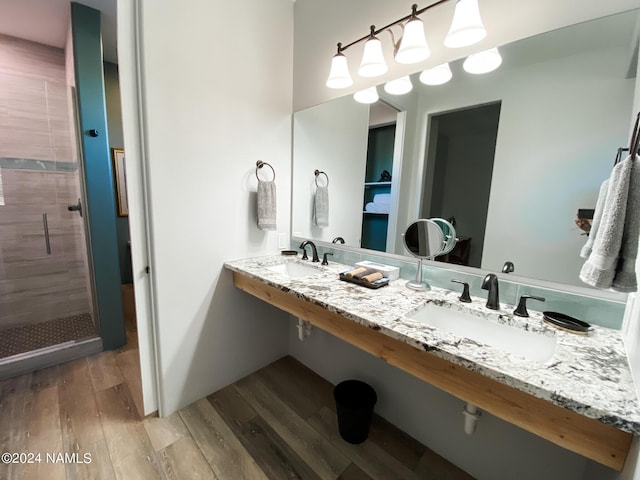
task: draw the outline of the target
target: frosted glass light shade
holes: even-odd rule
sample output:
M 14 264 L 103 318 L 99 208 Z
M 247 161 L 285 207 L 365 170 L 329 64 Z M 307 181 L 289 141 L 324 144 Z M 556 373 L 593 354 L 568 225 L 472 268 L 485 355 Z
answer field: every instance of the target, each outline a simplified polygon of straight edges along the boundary
M 382 75 L 387 72 L 388 68 L 384 58 L 381 41 L 377 37 L 373 37 L 366 41 L 360 66 L 358 70 L 358 74 L 363 77 L 374 77 Z
M 405 76 L 389 81 L 384 85 L 384 91 L 392 95 L 400 95 L 405 94 L 411 91 L 413 87 L 409 76 Z
M 481 19 L 477 0 L 458 0 L 456 4 L 454 15 L 450 29 L 444 41 L 445 46 L 451 48 L 458 48 L 468 46 L 476 43 L 486 37 L 487 33 L 484 27 Z
M 405 24 L 402 38 L 398 50 L 395 55 L 395 59 L 398 63 L 405 64 L 413 64 L 427 59 L 431 53 L 425 38 L 424 27 L 422 20 L 414 17 Z
M 423 84 L 432 86 L 446 84 L 452 77 L 452 73 L 448 63 L 445 63 L 425 70 L 420 74 L 419 79 Z
M 464 70 L 473 74 L 482 74 L 490 72 L 498 68 L 502 62 L 502 58 L 497 48 L 494 48 L 487 50 L 470 55 L 463 63 Z
M 364 104 L 371 104 L 376 102 L 380 99 L 376 88 L 377 87 L 374 86 L 355 92 L 353 96 L 356 102 Z
M 347 60 L 346 56 L 338 52 L 332 59 L 330 73 L 325 85 L 329 88 L 339 89 L 349 87 L 354 83 L 349 72 Z

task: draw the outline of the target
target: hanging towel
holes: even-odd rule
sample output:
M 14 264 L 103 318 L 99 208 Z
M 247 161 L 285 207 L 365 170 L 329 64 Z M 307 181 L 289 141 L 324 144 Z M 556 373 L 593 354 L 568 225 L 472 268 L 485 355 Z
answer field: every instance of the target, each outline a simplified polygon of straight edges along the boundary
M 276 186 L 274 181 L 268 181 L 258 180 L 257 199 L 258 226 L 261 230 L 270 231 L 276 230 L 276 217 L 277 213 L 276 202 Z
M 638 242 L 640 234 L 640 157 L 637 156 L 633 159 L 625 160 L 631 164 L 631 170 L 626 208 L 627 213 L 626 215 L 619 260 L 612 286 L 613 290 L 627 293 L 637 291 L 637 282 L 635 270 L 636 259 L 638 252 Z
M 313 220 L 315 225 L 319 227 L 328 227 L 329 223 L 329 204 L 328 187 L 324 186 L 317 186 L 314 197 L 314 201 Z
M 624 229 L 631 172 L 633 163 L 627 159 L 617 164 L 612 171 L 608 186 L 607 194 L 602 211 L 599 228 L 593 246 L 592 251 L 582 268 L 579 277 L 583 282 L 594 287 L 606 289 L 611 288 L 615 276 L 622 244 L 623 233 Z
M 581 250 L 580 255 L 583 259 L 588 259 L 592 251 L 594 242 L 598 232 L 603 209 L 607 194 L 609 181 L 607 178 L 601 185 L 596 203 L 593 220 L 586 244 L 585 244 Z

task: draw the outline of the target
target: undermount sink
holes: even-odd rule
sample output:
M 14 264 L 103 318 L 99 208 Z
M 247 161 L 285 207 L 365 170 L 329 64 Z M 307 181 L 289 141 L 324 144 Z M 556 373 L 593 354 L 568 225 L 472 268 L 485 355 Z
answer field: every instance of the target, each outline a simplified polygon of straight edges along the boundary
M 299 279 L 316 274 L 320 271 L 317 267 L 310 266 L 296 261 L 288 261 L 267 267 L 267 270 L 295 279 Z
M 440 307 L 433 304 L 428 304 L 423 308 L 406 317 L 421 323 L 450 333 L 458 337 L 467 338 L 486 345 L 491 346 L 526 359 L 543 363 L 548 361 L 553 357 L 557 342 L 556 336 L 529 331 L 513 326 L 501 324 L 493 321 L 452 309 Z

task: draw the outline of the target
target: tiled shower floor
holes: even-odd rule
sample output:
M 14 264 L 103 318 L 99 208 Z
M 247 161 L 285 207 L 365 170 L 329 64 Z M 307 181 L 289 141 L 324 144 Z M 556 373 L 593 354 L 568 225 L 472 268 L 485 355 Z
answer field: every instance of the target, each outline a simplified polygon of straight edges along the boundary
M 19 354 L 70 341 L 96 336 L 97 332 L 90 313 L 82 313 L 82 314 L 61 318 L 39 323 L 14 327 L 0 331 L 0 359 Z

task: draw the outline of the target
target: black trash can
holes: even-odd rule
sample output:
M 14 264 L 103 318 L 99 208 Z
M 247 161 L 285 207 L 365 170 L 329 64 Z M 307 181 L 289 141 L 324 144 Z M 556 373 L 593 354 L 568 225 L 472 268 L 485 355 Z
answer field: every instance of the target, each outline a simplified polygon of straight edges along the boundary
M 334 389 L 334 398 L 336 403 L 339 431 L 342 438 L 346 441 L 353 444 L 358 444 L 363 442 L 367 439 L 372 417 L 374 407 L 377 400 L 377 396 L 374 389 L 364 382 L 357 380 L 347 380 L 338 384 Z

